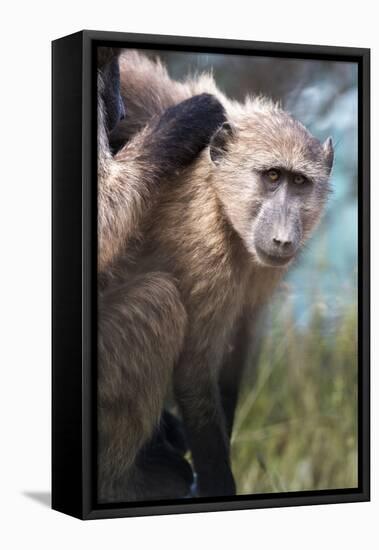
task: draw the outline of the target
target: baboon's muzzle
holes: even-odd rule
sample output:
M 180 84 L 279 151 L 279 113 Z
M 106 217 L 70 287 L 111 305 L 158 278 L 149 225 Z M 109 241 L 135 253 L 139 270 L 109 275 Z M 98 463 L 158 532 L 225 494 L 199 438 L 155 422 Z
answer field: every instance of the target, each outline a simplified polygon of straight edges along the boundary
M 300 246 L 302 230 L 299 205 L 294 201 L 290 202 L 288 196 L 277 196 L 270 201 L 260 214 L 258 221 L 255 228 L 255 235 L 254 242 L 257 255 L 259 260 L 264 264 L 275 267 L 285 266 L 294 258 Z

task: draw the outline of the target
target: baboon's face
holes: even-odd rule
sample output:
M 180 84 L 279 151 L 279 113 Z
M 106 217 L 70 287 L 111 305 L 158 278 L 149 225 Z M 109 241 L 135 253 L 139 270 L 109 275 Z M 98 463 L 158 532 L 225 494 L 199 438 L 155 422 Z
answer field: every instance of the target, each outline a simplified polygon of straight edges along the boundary
M 329 191 L 328 180 L 333 161 L 333 148 L 330 138 L 323 145 L 317 140 L 299 123 L 278 108 L 266 113 L 257 113 L 244 119 L 234 127 L 227 123 L 216 133 L 210 147 L 210 155 L 214 164 L 212 179 L 227 215 L 256 262 L 273 267 L 286 267 L 294 258 L 322 215 Z

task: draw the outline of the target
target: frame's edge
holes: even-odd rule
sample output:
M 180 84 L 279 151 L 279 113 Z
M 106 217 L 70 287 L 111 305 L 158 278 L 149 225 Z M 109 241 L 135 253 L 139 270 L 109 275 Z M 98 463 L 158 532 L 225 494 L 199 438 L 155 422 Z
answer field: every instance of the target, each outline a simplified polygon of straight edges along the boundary
M 82 267 L 82 154 L 81 150 L 82 126 L 82 33 L 76 33 L 52 43 L 52 249 L 52 509 L 77 517 L 83 517 L 82 495 L 83 491 L 82 456 Z
M 341 56 L 360 57 L 371 50 L 368 48 L 360 48 L 360 47 L 308 44 L 277 42 L 252 41 L 239 39 L 223 38 L 216 38 L 185 36 L 171 35 L 158 35 L 137 33 L 110 31 L 112 32 L 97 30 L 83 30 L 83 35 L 89 40 L 95 41 L 145 43 L 147 45 L 163 45 L 183 47 L 224 48 L 240 50 L 248 49 L 250 50 L 261 50 L 267 53 L 280 50 L 282 55 L 291 54 L 299 54 L 306 53 L 312 56 L 330 56 L 332 50 L 334 55 Z
M 81 38 L 84 34 L 87 31 L 81 30 L 79 30 L 64 36 L 60 37 L 57 38 L 51 41 L 51 43 L 52 45 L 57 44 L 57 43 L 66 41 L 66 44 L 68 39 L 81 39 Z
M 360 175 L 362 185 L 361 224 L 360 244 L 361 248 L 360 260 L 361 266 L 360 288 L 361 316 L 360 345 L 362 349 L 361 356 L 361 426 L 362 472 L 362 488 L 370 496 L 370 483 L 371 479 L 370 470 L 371 459 L 370 452 L 370 405 L 371 401 L 370 390 L 370 158 L 371 154 L 370 149 L 370 69 L 371 51 L 367 49 L 362 52 L 361 60 L 361 83 L 362 89 L 361 98 L 362 102 L 361 109 L 360 150 L 360 160 L 361 164 Z
M 125 508 L 125 507 L 102 508 L 89 510 L 83 518 L 85 520 L 118 518 L 123 517 L 139 517 L 155 515 L 173 515 L 180 514 L 234 511 L 256 509 L 265 509 L 287 507 L 339 504 L 345 504 L 371 501 L 368 495 L 364 491 L 332 495 L 297 496 L 275 497 L 275 501 L 271 497 L 259 499 L 252 499 L 241 501 L 195 502 L 181 505 L 173 504 L 167 504 L 145 505 Z
M 97 186 L 93 185 L 95 169 L 93 165 L 92 154 L 97 143 L 96 114 L 96 102 L 94 103 L 93 95 L 96 91 L 96 68 L 94 64 L 92 44 L 88 31 L 83 31 L 82 35 L 83 53 L 83 98 L 82 121 L 83 132 L 82 141 L 82 160 L 83 164 L 82 185 L 82 205 L 83 224 L 82 229 L 83 251 L 82 259 L 83 277 L 83 326 L 83 363 L 82 367 L 83 393 L 82 397 L 83 431 L 82 437 L 83 445 L 82 453 L 83 467 L 83 520 L 91 510 L 94 499 L 93 488 L 94 472 L 96 468 L 96 460 L 92 458 L 95 425 L 94 412 L 94 394 L 96 390 L 96 358 L 92 351 L 92 343 L 97 333 L 93 326 L 96 315 L 97 284 L 96 273 L 96 254 L 93 250 L 93 235 L 96 235 L 96 228 L 97 218 L 95 213 L 97 205 Z

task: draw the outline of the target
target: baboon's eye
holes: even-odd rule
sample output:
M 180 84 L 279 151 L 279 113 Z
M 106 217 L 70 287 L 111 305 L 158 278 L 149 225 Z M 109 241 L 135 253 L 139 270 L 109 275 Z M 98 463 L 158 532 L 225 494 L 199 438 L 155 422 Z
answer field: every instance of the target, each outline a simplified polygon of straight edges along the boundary
M 300 174 L 296 174 L 295 176 L 294 174 L 293 182 L 296 184 L 300 185 L 306 183 L 307 180 L 306 180 L 305 176 L 304 176 Z
M 277 183 L 280 179 L 281 174 L 279 170 L 275 169 L 271 169 L 266 172 L 266 175 L 269 181 L 273 183 Z

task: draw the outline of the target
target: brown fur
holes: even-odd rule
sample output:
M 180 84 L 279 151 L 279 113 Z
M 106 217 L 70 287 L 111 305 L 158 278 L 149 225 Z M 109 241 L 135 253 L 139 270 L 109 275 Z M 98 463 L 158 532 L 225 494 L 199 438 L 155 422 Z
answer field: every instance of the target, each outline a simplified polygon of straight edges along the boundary
M 184 496 L 188 491 L 188 465 L 175 449 L 164 452 L 159 448 L 159 456 L 154 458 L 143 452 L 158 425 L 171 380 L 173 368 L 182 348 L 186 322 L 186 315 L 173 275 L 158 269 L 141 274 L 117 270 L 119 259 L 127 253 L 129 262 L 133 264 L 138 243 L 142 241 L 141 229 L 157 199 L 164 177 L 188 164 L 202 149 L 214 130 L 224 119 L 223 108 L 211 96 L 205 95 L 183 103 L 179 109 L 155 117 L 127 143 L 113 157 L 109 142 L 106 107 L 104 100 L 105 78 L 118 78 L 113 64 L 113 73 L 99 70 L 98 79 L 98 353 L 98 498 L 102 502 Z M 114 52 L 100 51 L 100 66 L 115 61 Z M 113 105 L 117 105 L 117 80 L 110 81 Z M 206 111 L 210 116 L 208 124 L 197 127 L 196 116 L 201 119 Z M 189 133 L 189 139 L 181 144 L 177 138 L 177 132 L 183 130 Z M 176 464 L 175 471 L 168 472 L 168 462 Z
M 131 470 L 138 452 L 151 436 L 154 427 L 158 424 L 171 381 L 173 365 L 179 354 L 182 344 L 186 321 L 186 315 L 173 280 L 166 274 L 156 272 L 134 278 L 130 283 L 113 285 L 99 296 L 98 359 L 99 365 L 98 394 L 99 464 L 99 492 L 101 500 L 115 501 L 125 499 L 125 489 L 130 481 Z M 128 494 L 129 498 L 133 500 L 133 494 Z
M 273 166 L 279 165 L 292 173 L 304 172 L 314 185 L 299 209 L 302 226 L 302 243 L 307 239 L 320 219 L 327 196 L 329 170 L 328 152 L 305 128 L 277 106 L 262 98 L 248 99 L 242 104 L 231 101 L 218 91 L 210 76 L 201 76 L 183 83 L 172 82 L 162 65 L 154 63 L 134 52 L 127 52 L 121 56 L 121 72 L 122 88 L 129 110 L 122 132 L 132 133 L 163 109 L 197 93 L 210 92 L 216 95 L 223 103 L 234 130 L 219 164 L 211 161 L 209 147 L 180 177 L 180 184 L 165 189 L 159 197 L 150 217 L 142 224 L 141 239 L 131 247 L 117 266 L 127 281 L 158 270 L 169 274 L 175 278 L 188 318 L 187 328 L 179 362 L 173 373 L 175 392 L 188 432 L 201 495 L 219 495 L 233 493 L 234 487 L 229 461 L 229 443 L 218 386 L 220 370 L 233 336 L 235 326 L 246 313 L 254 317 L 271 296 L 287 269 L 265 265 L 256 252 L 252 238 L 258 226 L 264 228 L 268 199 L 259 174 Z
M 137 134 L 116 156 L 112 156 L 109 146 L 105 126 L 105 109 L 99 93 L 98 104 L 98 268 L 100 273 L 110 267 L 122 248 L 126 247 L 130 238 L 138 236 L 139 228 L 143 217 L 147 215 L 153 203 L 157 192 L 156 177 L 153 172 L 154 167 L 151 162 L 144 162 L 142 154 L 151 139 L 151 128 L 147 128 Z M 100 93 L 103 85 L 101 74 L 99 74 L 98 85 Z
M 181 348 L 186 320 L 186 316 L 173 277 L 159 271 L 133 278 L 118 278 L 110 271 L 118 255 L 128 247 L 131 239 L 138 240 L 141 222 L 149 212 L 157 194 L 156 175 L 151 173 L 154 165 L 143 161 L 144 150 L 150 137 L 150 130 L 141 131 L 115 158 L 111 155 L 103 122 L 104 112 L 100 99 L 98 129 L 99 134 L 98 181 L 98 265 L 99 272 L 98 305 L 98 422 L 99 444 L 98 497 L 101 502 L 113 502 L 127 499 L 132 500 L 142 495 L 140 487 L 136 487 L 136 479 L 140 474 L 134 464 L 138 452 L 149 439 L 158 423 L 171 379 L 173 366 Z

